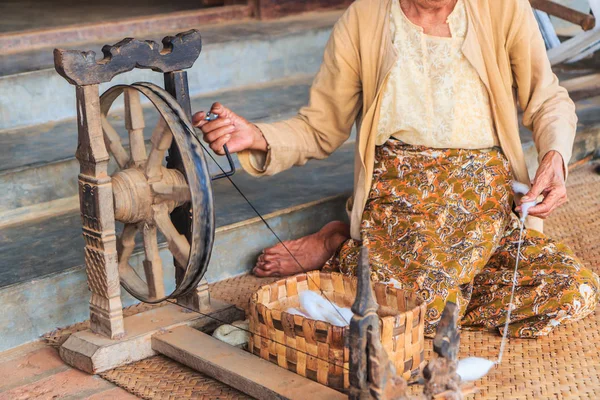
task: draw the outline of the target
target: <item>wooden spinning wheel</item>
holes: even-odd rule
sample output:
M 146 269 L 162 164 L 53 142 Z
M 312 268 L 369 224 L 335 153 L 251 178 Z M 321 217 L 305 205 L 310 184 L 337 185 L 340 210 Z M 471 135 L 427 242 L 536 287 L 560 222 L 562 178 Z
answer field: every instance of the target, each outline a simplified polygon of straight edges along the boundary
M 214 237 L 214 216 L 212 194 L 209 176 L 202 150 L 193 136 L 193 129 L 182 108 L 164 89 L 149 83 L 138 83 L 131 85 L 117 85 L 107 90 L 100 98 L 101 124 L 106 147 L 115 160 L 118 168 L 111 177 L 114 211 L 114 220 L 124 223 L 124 229 L 117 239 L 118 268 L 121 285 L 133 296 L 146 303 L 155 303 L 187 293 L 196 287 L 206 271 Z M 162 233 L 175 260 L 176 268 L 183 269 L 183 278 L 178 280 L 175 290 L 170 294 L 165 294 L 162 262 L 159 254 L 158 231 Z M 124 93 L 125 111 L 125 126 L 129 133 L 129 152 L 125 149 L 118 134 L 108 121 L 107 116 L 113 102 Z M 152 133 L 150 152 L 146 151 L 143 132 L 145 126 L 140 101 L 140 94 L 148 98 L 159 112 L 159 121 Z M 142 234 L 145 257 L 143 264 L 145 279 L 141 278 L 129 262 L 134 250 L 137 233 Z M 175 208 L 188 206 L 189 211 L 189 233 L 188 237 L 177 230 L 170 218 L 170 214 Z M 182 170 L 166 168 L 163 164 L 166 152 L 174 142 L 178 148 L 183 164 Z

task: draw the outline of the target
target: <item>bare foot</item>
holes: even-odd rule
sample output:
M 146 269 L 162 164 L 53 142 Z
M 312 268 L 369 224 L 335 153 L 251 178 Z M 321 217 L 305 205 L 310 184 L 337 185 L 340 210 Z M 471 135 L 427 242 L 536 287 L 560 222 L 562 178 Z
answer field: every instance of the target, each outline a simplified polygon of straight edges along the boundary
M 344 241 L 350 238 L 349 227 L 347 224 L 339 221 L 333 221 L 324 226 L 320 231 L 311 235 L 303 237 L 299 239 L 284 242 L 285 247 L 281 244 L 265 249 L 259 257 L 256 265 L 253 270 L 253 274 L 260 277 L 277 276 L 288 276 L 310 271 L 320 269 Z M 294 256 L 289 253 L 288 249 Z

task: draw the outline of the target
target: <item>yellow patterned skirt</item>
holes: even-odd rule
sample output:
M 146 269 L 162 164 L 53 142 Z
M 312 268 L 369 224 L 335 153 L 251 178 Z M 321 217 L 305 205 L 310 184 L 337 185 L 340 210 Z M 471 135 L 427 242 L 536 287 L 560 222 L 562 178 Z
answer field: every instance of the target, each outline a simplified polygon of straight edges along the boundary
M 481 150 L 435 149 L 410 145 L 391 139 L 382 146 L 377 147 L 373 182 L 364 213 L 361 228 L 363 242 L 369 249 L 373 280 L 391 283 L 417 291 L 428 304 L 425 334 L 432 337 L 446 302 L 451 301 L 459 304 L 462 328 L 503 329 L 510 296 L 519 232 L 519 222 L 512 210 L 511 175 L 508 162 L 500 149 Z M 545 236 L 539 232 L 528 229 L 524 234 L 515 298 L 509 333 L 513 337 L 536 337 L 546 335 L 563 322 L 582 318 L 594 311 L 599 299 L 600 281 L 597 275 L 585 268 L 568 247 Z M 341 246 L 324 268 L 348 274 L 355 274 L 360 243 L 350 239 Z

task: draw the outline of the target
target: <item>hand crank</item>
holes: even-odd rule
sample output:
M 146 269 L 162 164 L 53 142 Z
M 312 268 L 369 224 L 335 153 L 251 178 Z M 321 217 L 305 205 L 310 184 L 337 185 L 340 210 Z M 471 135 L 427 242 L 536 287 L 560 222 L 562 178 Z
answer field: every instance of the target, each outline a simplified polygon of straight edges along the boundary
M 216 175 L 211 177 L 211 180 L 216 180 L 231 176 L 235 174 L 236 170 L 235 164 L 229 151 L 227 145 L 224 145 L 223 148 L 224 152 L 229 164 L 230 170 Z M 216 113 L 209 112 L 204 119 L 206 121 L 213 121 L 219 118 L 219 115 L 215 114 Z

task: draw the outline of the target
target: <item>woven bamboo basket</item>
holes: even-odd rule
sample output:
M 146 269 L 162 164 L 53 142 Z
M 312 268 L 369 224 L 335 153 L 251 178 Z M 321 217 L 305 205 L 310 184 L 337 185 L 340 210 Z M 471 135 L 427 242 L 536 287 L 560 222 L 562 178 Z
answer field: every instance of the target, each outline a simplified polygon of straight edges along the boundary
M 306 290 L 321 291 L 332 301 L 340 306 L 350 307 L 355 300 L 357 281 L 355 277 L 350 277 L 337 273 L 327 273 L 315 271 L 306 274 L 301 274 L 263 286 L 250 297 L 250 330 L 249 351 L 256 355 L 291 371 L 338 390 L 343 390 L 349 387 L 349 353 L 348 344 L 349 328 L 335 326 L 323 321 L 317 321 L 298 315 L 293 315 L 286 312 L 289 307 L 299 307 L 299 293 Z M 401 290 L 377 282 L 373 287 L 380 307 L 379 311 L 382 343 L 397 372 L 407 378 L 417 374 L 424 359 L 424 322 L 426 306 L 415 293 Z

